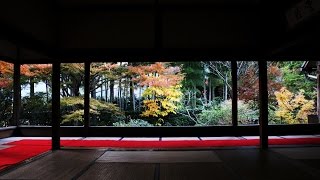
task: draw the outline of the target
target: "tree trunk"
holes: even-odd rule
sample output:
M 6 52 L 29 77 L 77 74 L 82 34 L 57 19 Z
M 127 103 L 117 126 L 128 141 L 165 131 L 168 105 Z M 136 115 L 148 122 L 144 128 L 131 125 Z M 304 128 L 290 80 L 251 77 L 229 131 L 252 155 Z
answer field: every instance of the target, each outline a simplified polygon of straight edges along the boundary
M 215 88 L 213 84 L 212 86 L 212 101 L 216 100 L 215 99 Z
M 95 89 L 91 91 L 91 98 L 97 99 L 96 98 L 96 90 Z
M 203 87 L 203 93 L 204 101 L 204 105 L 208 104 L 207 103 L 207 96 L 206 83 L 205 84 L 206 80 L 204 80 Z
M 318 120 L 319 122 L 320 116 L 320 61 L 317 61 L 317 108 Z
M 35 84 L 34 86 L 35 82 L 34 84 L 34 78 L 32 77 L 30 77 L 30 97 L 34 97 L 35 93 Z
M 187 100 L 186 104 L 188 107 L 190 105 L 191 95 L 191 90 L 189 89 L 187 90 L 188 94 L 188 102 Z
M 139 112 L 141 112 L 142 96 L 142 87 L 140 87 L 139 90 Z
M 208 82 L 209 80 L 208 85 L 208 92 L 209 94 L 208 101 L 210 105 L 212 101 L 212 89 L 211 82 L 211 78 L 209 78 Z
M 100 90 L 101 88 L 100 95 L 100 100 L 104 99 L 103 98 L 103 85 L 101 84 Z
M 121 86 L 122 82 L 120 78 L 119 82 L 118 91 L 118 102 L 120 109 L 124 109 L 122 107 L 122 100 L 121 102 L 122 94 L 122 87 Z
M 45 80 L 46 88 L 46 100 L 48 104 L 49 101 L 49 93 L 48 80 Z
M 135 113 L 135 104 L 134 89 L 134 81 L 133 83 L 132 78 L 130 78 L 129 82 L 130 80 L 130 103 L 131 111 L 134 111 Z
M 228 86 L 227 82 L 228 78 L 227 79 L 227 75 L 226 73 L 224 84 L 225 85 L 224 88 L 224 100 L 227 100 L 228 96 Z
M 193 87 L 193 92 L 192 96 L 193 98 L 192 103 L 192 107 L 193 109 L 196 108 L 197 95 L 196 86 Z
M 122 101 L 124 111 L 125 109 L 126 111 L 127 97 L 127 80 L 125 79 L 124 83 L 123 96 Z
M 108 102 L 108 81 L 106 81 L 105 84 L 105 102 Z
M 110 80 L 110 102 L 113 103 L 114 99 L 114 84 L 115 84 L 114 80 Z
M 78 97 L 79 95 L 80 97 L 80 90 L 78 89 L 81 89 L 77 87 L 73 89 L 73 92 L 74 96 Z

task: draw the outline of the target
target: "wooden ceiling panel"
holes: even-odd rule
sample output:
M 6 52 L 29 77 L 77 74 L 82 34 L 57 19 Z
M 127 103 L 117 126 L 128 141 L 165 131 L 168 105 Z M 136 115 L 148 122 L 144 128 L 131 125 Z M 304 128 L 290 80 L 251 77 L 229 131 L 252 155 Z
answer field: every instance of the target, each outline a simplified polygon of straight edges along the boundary
M 146 13 L 106 12 L 92 13 L 88 12 L 86 13 L 65 13 L 63 17 L 60 31 L 61 37 L 61 46 L 64 48 L 152 48 L 154 45 L 154 32 L 153 17 L 151 13 Z
M 241 14 L 233 11 L 228 13 L 217 11 L 213 12 L 169 12 L 164 14 L 163 21 L 163 27 L 164 47 L 169 48 L 245 48 L 258 46 L 257 45 L 259 38 L 259 28 L 258 24 L 259 20 L 254 12 L 241 12 Z

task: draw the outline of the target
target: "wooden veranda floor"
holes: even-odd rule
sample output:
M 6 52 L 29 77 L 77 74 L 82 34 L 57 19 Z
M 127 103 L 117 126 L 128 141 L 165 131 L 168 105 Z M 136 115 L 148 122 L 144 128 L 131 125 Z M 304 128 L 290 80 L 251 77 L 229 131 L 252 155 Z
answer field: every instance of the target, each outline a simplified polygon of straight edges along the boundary
M 81 179 L 138 180 L 177 180 L 182 179 L 187 180 L 192 179 L 196 180 L 219 179 L 227 180 L 252 179 L 273 179 L 271 180 L 282 179 L 299 180 L 306 179 L 311 180 L 316 179 L 320 179 L 320 146 L 312 146 L 304 147 L 301 146 L 297 147 L 274 147 L 264 152 L 256 147 L 203 150 L 165 151 L 150 151 L 152 150 L 137 151 L 102 149 L 67 149 L 50 152 L 43 156 L 24 163 L 0 174 L 0 179 Z

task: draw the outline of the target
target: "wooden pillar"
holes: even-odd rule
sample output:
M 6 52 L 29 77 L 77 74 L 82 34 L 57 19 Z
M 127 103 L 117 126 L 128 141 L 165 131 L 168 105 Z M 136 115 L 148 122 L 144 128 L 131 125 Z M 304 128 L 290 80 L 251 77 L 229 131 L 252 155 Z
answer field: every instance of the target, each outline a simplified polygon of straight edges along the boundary
M 60 111 L 60 63 L 53 63 L 52 68 L 52 150 L 56 150 L 60 149 L 60 120 L 61 116 Z
M 13 89 L 14 93 L 13 100 L 13 117 L 11 122 L 10 123 L 11 126 L 18 126 L 19 124 L 20 115 L 21 101 L 21 90 L 20 75 L 21 77 L 20 70 L 20 61 L 19 54 L 18 52 L 18 57 L 16 62 L 14 63 L 14 67 L 13 84 Z
M 156 50 L 160 50 L 163 46 L 163 34 L 162 19 L 162 15 L 159 3 L 159 0 L 155 0 L 154 9 L 154 14 L 155 22 L 154 20 L 155 25 L 154 29 L 155 33 L 155 48 Z
M 316 122 L 319 122 L 320 118 L 320 61 L 317 61 L 316 65 L 317 63 L 317 109 L 318 121 Z
M 232 81 L 232 126 L 238 126 L 238 100 L 237 83 L 237 62 L 235 61 L 231 61 L 231 65 Z
M 260 108 L 259 111 L 260 115 L 259 120 L 259 124 L 260 144 L 260 148 L 263 149 L 267 149 L 268 147 L 268 88 L 267 90 L 268 86 L 267 81 L 268 80 L 267 73 L 267 62 L 264 60 L 258 62 L 259 66 L 259 104 Z
M 85 132 L 84 136 L 87 137 L 89 132 L 89 127 L 90 111 L 89 112 L 90 106 L 90 62 L 85 62 L 85 74 L 84 91 L 84 134 Z

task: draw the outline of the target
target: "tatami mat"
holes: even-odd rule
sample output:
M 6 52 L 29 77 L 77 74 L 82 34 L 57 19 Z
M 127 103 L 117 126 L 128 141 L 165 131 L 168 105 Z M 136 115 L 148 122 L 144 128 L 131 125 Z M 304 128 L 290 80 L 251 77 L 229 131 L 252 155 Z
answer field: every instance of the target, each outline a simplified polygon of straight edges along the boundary
M 262 150 L 252 147 L 250 148 L 222 149 L 209 150 L 187 151 L 122 151 L 86 150 L 59 150 L 13 168 L 5 171 L 0 174 L 0 179 L 57 179 L 61 180 L 68 179 L 84 179 L 93 180 L 97 179 L 124 180 L 210 180 L 214 179 L 233 180 L 253 180 L 257 179 L 262 180 L 281 180 L 285 179 L 296 180 L 308 179 L 309 180 L 318 180 L 320 176 L 320 161 L 319 157 L 320 147 L 302 147 L 280 148 L 272 148 L 269 150 Z
M 226 166 L 233 170 L 233 172 L 238 175 L 239 179 L 266 180 L 282 180 L 286 179 L 291 180 L 318 180 L 320 177 L 314 177 L 307 169 L 297 166 L 290 161 L 286 158 L 273 152 L 265 150 L 253 149 L 235 149 L 231 150 L 215 150 L 216 153 Z
M 298 148 L 272 148 L 272 151 L 279 153 L 289 158 L 294 159 L 320 159 L 320 147 L 302 147 Z
M 162 180 L 216 180 L 237 180 L 240 178 L 234 174 L 234 173 L 227 168 L 221 163 L 180 163 L 178 164 L 160 164 L 160 172 L 159 179 Z
M 141 163 L 169 163 L 192 162 L 221 162 L 221 161 L 217 155 L 212 151 L 108 151 L 100 157 L 97 161 L 98 162 L 120 162 Z
M 154 178 L 155 164 L 143 164 L 123 163 L 96 163 L 90 167 L 85 173 L 78 178 L 80 180 L 153 180 Z
M 37 160 L 16 169 L 0 177 L 0 179 L 48 179 L 52 180 L 55 179 L 60 180 L 67 179 L 71 179 L 76 176 L 79 172 L 100 156 L 104 151 L 92 150 L 59 150 Z

